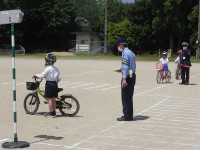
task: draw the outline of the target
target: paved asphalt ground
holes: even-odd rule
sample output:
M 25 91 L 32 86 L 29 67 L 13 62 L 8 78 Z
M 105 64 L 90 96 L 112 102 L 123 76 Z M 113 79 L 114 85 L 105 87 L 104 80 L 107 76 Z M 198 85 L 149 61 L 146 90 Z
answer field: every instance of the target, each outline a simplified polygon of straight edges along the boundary
M 26 90 L 26 81 L 32 81 L 31 77 L 37 73 L 41 73 L 44 69 L 44 60 L 41 58 L 30 58 L 16 57 L 17 100 L 17 131 L 19 141 L 25 141 L 30 143 L 30 147 L 23 149 L 32 150 L 67 150 L 71 149 L 80 150 L 170 150 L 200 150 L 200 69 L 200 64 L 194 63 L 191 69 L 190 80 L 190 85 L 179 85 L 180 80 L 175 80 L 174 75 L 176 66 L 172 61 L 169 65 L 173 77 L 170 83 L 156 84 L 156 75 L 155 62 L 137 62 L 137 78 L 134 96 L 134 121 L 126 122 L 117 122 L 116 118 L 122 116 L 121 96 L 120 87 L 121 74 L 112 71 L 120 67 L 120 61 L 90 60 L 75 60 L 59 59 L 55 65 L 60 69 L 62 81 L 58 84 L 65 89 L 59 94 L 72 94 L 80 101 L 80 110 L 76 117 L 64 117 L 57 111 L 58 118 L 44 118 L 43 114 L 48 111 L 48 106 L 41 102 L 38 112 L 34 115 L 29 115 L 25 113 L 23 106 L 23 101 L 25 97 L 30 91 Z M 12 75 L 12 65 L 10 57 L 0 57 L 0 121 L 0 144 L 6 142 L 13 141 L 14 134 L 13 119 Z M 40 88 L 44 88 L 44 81 Z

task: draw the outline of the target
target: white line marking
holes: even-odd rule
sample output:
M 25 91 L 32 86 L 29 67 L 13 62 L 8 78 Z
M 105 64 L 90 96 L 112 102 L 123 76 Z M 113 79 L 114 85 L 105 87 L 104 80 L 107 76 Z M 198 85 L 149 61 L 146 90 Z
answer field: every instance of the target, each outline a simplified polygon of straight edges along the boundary
M 97 73 L 101 71 L 91 71 L 93 72 L 88 72 L 75 74 L 67 75 L 62 75 L 65 76 L 80 76 L 90 74 Z
M 77 146 L 90 140 L 91 139 L 92 139 L 106 131 L 110 131 L 111 129 L 115 128 L 121 124 L 123 124 L 123 122 L 121 122 L 116 125 L 110 127 L 106 129 L 101 130 L 100 132 L 95 135 L 91 136 L 86 139 L 79 141 L 81 142 L 76 143 L 71 146 L 73 148 Z
M 33 143 L 36 144 L 45 145 L 49 146 L 58 147 L 62 147 L 71 149 L 75 149 L 86 150 L 93 150 L 95 149 L 85 148 L 80 148 L 68 146 L 57 145 L 55 144 L 44 143 L 38 142 L 40 143 Z
M 161 137 L 164 138 L 162 137 L 169 138 L 182 139 L 192 140 L 196 140 L 197 138 L 183 137 L 184 136 L 179 137 L 173 136 L 166 136 L 164 135 L 150 134 L 149 133 L 145 134 L 137 133 L 133 132 L 135 133 L 131 132 L 119 131 L 120 133 L 125 134 L 130 134 L 135 136 L 139 135 L 142 136 L 140 135 L 147 136 L 157 137 Z
M 114 136 L 100 136 L 99 134 L 99 137 L 106 138 L 116 138 L 125 140 L 129 139 L 127 140 L 139 141 L 151 143 L 167 144 L 179 145 L 186 146 L 200 147 L 200 145 L 192 144 L 190 144 L 179 143 L 173 142 L 175 143 L 171 142 L 170 143 L 166 141 L 158 141 L 144 140 L 137 139 L 131 138 L 126 138 Z
M 132 148 L 147 149 L 148 150 L 165 150 L 163 149 L 159 149 L 161 148 L 157 149 L 153 148 L 148 148 L 150 147 L 146 148 L 141 146 L 131 146 L 118 144 L 102 143 L 104 144 L 102 145 L 108 145 L 117 147 L 121 147 Z
M 84 84 L 76 86 L 70 87 L 72 88 L 76 88 L 84 86 L 91 85 L 95 83 L 87 83 L 89 84 Z
M 109 85 L 111 84 L 104 84 L 102 85 L 92 87 L 86 88 L 84 89 L 88 89 L 86 90 L 97 88 Z
M 157 87 L 153 89 L 152 89 L 142 92 L 139 93 L 134 95 L 135 96 L 140 96 L 140 95 L 148 93 L 162 88 L 169 85 L 170 84 L 165 84 L 167 85 L 164 85 Z
M 60 85 L 60 87 L 69 86 L 70 85 L 81 84 L 83 82 L 77 82 L 73 83 Z
M 116 85 L 118 86 L 115 86 L 107 88 L 101 89 L 101 91 L 103 91 L 111 89 L 118 88 L 122 86 L 120 85 Z
M 3 141 L 8 141 L 10 139 L 2 139 L 1 141 L 0 139 L 0 143 L 5 142 Z
M 136 115 L 136 116 L 141 114 L 153 108 L 154 108 L 163 103 L 172 97 L 170 96 L 164 99 L 158 103 L 148 108 L 137 114 Z

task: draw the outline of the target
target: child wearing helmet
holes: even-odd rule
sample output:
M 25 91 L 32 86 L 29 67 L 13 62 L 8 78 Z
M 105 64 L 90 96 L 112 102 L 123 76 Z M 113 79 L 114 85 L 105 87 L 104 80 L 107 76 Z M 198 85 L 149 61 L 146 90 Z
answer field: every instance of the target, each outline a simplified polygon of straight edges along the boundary
M 174 62 L 175 63 L 177 63 L 176 75 L 176 79 L 179 79 L 181 73 L 181 69 L 180 58 L 182 51 L 183 50 L 180 50 L 176 53 L 178 53 L 178 56 Z
M 163 71 L 165 71 L 166 76 L 168 79 L 168 67 L 169 59 L 167 57 L 167 53 L 165 50 L 162 54 L 163 58 L 161 58 L 158 62 L 164 65 Z
M 49 108 L 49 113 L 45 114 L 45 116 L 51 118 L 55 118 L 56 116 L 56 103 L 55 99 L 58 95 L 58 83 L 61 79 L 59 70 L 58 68 L 54 66 L 54 64 L 56 61 L 56 56 L 53 54 L 49 54 L 45 56 L 45 67 L 46 67 L 43 73 L 34 75 L 33 78 L 44 78 L 46 79 L 45 92 L 45 97 L 48 98 Z
M 180 64 L 180 56 L 182 51 L 180 50 L 176 53 L 178 53 L 178 56 L 174 62 L 178 64 Z

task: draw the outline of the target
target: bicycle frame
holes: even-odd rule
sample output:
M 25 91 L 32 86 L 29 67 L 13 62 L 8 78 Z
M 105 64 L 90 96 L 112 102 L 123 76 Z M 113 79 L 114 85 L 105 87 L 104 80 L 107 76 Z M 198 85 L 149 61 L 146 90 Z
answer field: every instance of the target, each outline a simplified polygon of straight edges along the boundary
M 44 90 L 43 90 L 38 87 L 37 88 L 35 91 L 35 93 L 37 93 L 43 97 L 47 102 L 48 100 L 49 99 L 45 97 L 45 93 Z M 62 99 L 58 97 L 54 98 L 59 101 Z M 39 97 L 38 98 L 39 100 Z

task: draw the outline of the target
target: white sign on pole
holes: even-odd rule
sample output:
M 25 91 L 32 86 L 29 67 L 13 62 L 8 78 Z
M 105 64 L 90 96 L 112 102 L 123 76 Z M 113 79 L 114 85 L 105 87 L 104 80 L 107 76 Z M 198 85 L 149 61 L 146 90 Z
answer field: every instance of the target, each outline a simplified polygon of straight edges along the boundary
M 23 11 L 22 13 L 21 10 L 8 10 L 6 11 L 0 11 L 0 25 L 6 24 L 10 24 L 21 23 L 24 15 Z

